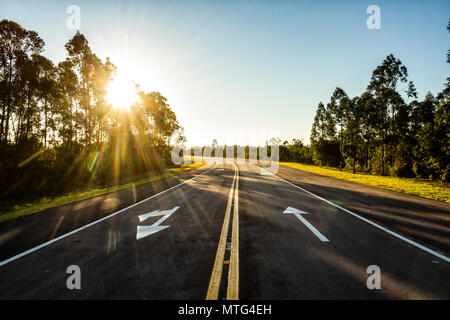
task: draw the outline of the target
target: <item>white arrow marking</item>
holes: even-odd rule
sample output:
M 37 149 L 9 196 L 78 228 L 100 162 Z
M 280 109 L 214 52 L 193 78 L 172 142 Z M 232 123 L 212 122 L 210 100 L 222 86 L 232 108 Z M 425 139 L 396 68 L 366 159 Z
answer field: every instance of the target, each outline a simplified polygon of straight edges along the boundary
M 321 241 L 325 242 L 329 242 L 329 240 L 324 236 L 313 226 L 301 215 L 305 214 L 309 214 L 308 213 L 291 207 L 287 207 L 283 214 L 292 214 L 296 216 L 301 222 L 315 234 Z
M 137 231 L 136 240 L 143 238 L 169 227 L 170 226 L 160 226 L 161 223 L 167 219 L 176 211 L 181 207 L 177 206 L 170 210 L 168 210 L 162 211 L 158 210 L 145 214 L 139 216 L 139 218 L 140 222 L 144 221 L 149 218 L 151 217 L 160 216 L 164 216 L 161 218 L 152 225 L 150 226 L 137 226 Z
M 137 226 L 137 233 L 136 240 L 143 238 L 160 231 L 164 229 L 170 227 L 168 226 Z
M 163 216 L 167 215 L 169 216 L 181 207 L 177 206 L 172 209 L 163 211 L 157 210 L 156 210 L 152 212 L 145 214 L 139 216 L 139 218 L 140 222 L 144 221 L 149 218 L 152 217 L 159 216 Z M 160 223 L 165 220 L 165 219 L 160 222 L 158 223 Z

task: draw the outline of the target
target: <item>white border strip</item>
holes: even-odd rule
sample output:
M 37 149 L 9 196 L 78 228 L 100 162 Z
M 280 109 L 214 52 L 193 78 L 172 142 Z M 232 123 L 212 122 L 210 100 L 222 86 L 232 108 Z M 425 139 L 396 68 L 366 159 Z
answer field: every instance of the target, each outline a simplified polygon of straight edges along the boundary
M 94 225 L 110 218 L 138 205 L 142 204 L 142 203 L 158 196 L 165 193 L 186 183 L 202 175 L 207 173 L 215 168 L 216 164 L 214 164 L 213 167 L 202 173 L 175 186 L 172 187 L 152 196 L 142 200 L 136 203 L 95 221 L 81 227 L 70 232 L 53 239 L 14 256 L 5 260 L 0 262 L 0 267 L 20 258 L 52 244 L 60 240 L 70 236 Z
M 379 229 L 412 245 L 437 257 L 449 263 L 450 263 L 450 258 L 446 256 L 424 246 L 397 233 L 390 230 L 351 211 L 340 206 L 313 193 L 298 186 L 272 173 L 265 169 L 254 164 L 254 165 L 263 170 L 296 188 L 317 198 L 359 219 Z

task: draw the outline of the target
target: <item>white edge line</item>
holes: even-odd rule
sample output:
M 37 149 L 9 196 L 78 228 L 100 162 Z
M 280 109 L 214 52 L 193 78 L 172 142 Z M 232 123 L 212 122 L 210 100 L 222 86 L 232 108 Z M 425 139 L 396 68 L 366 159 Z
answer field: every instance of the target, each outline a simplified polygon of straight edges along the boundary
M 253 164 L 254 165 L 276 177 L 292 186 L 297 188 L 335 207 L 375 227 L 388 233 L 393 236 L 398 238 L 414 246 L 435 256 L 449 263 L 450 263 L 450 258 L 446 256 L 424 246 L 395 232 L 388 229 L 355 213 L 336 204 L 317 195 L 290 182 L 284 179 L 257 165 Z
M 213 169 L 217 165 L 215 164 L 211 168 L 204 172 L 196 176 L 181 183 L 152 196 L 149 197 L 129 206 L 111 214 L 81 227 L 58 237 L 43 243 L 37 246 L 23 252 L 5 260 L 0 262 L 0 267 L 5 265 L 11 262 L 21 258 L 40 249 L 50 245 L 60 240 L 70 236 L 103 221 L 108 219 L 140 204 L 167 192 L 184 184 L 191 180 L 192 180 L 207 173 Z

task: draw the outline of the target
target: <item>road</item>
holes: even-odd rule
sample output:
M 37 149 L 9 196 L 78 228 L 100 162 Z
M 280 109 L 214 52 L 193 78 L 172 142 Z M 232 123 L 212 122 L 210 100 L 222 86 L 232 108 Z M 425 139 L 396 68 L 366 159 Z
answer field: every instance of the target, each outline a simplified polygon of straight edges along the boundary
M 449 221 L 450 208 L 447 204 L 369 187 L 281 167 L 276 176 L 257 165 L 248 163 L 208 164 L 184 177 L 166 184 L 147 186 L 147 193 L 142 190 L 130 200 L 129 194 L 104 196 L 100 202 L 116 200 L 115 205 L 106 210 L 96 199 L 65 207 L 55 211 L 25 218 L 0 226 L 0 299 L 450 299 Z M 81 273 L 81 290 L 68 290 L 66 283 L 70 275 L 66 272 L 69 265 L 79 266 Z M 380 289 L 369 289 L 367 267 L 376 265 L 380 270 Z M 81 207 L 75 218 L 69 212 Z

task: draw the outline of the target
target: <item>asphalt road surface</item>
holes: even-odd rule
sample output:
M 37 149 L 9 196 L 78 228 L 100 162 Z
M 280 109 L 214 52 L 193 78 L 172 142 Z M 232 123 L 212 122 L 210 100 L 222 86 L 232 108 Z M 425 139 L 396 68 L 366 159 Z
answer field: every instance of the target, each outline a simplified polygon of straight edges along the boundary
M 328 299 L 450 299 L 450 226 L 450 205 L 281 167 L 276 176 L 254 164 L 210 164 L 179 177 L 139 187 L 139 190 L 121 192 L 54 209 L 0 225 L 0 299 Z M 72 265 L 78 266 L 81 273 L 81 289 L 68 290 L 67 283 L 72 274 L 66 272 Z M 369 289 L 367 284 L 379 283 L 373 278 L 376 267 L 380 269 L 379 288 Z

